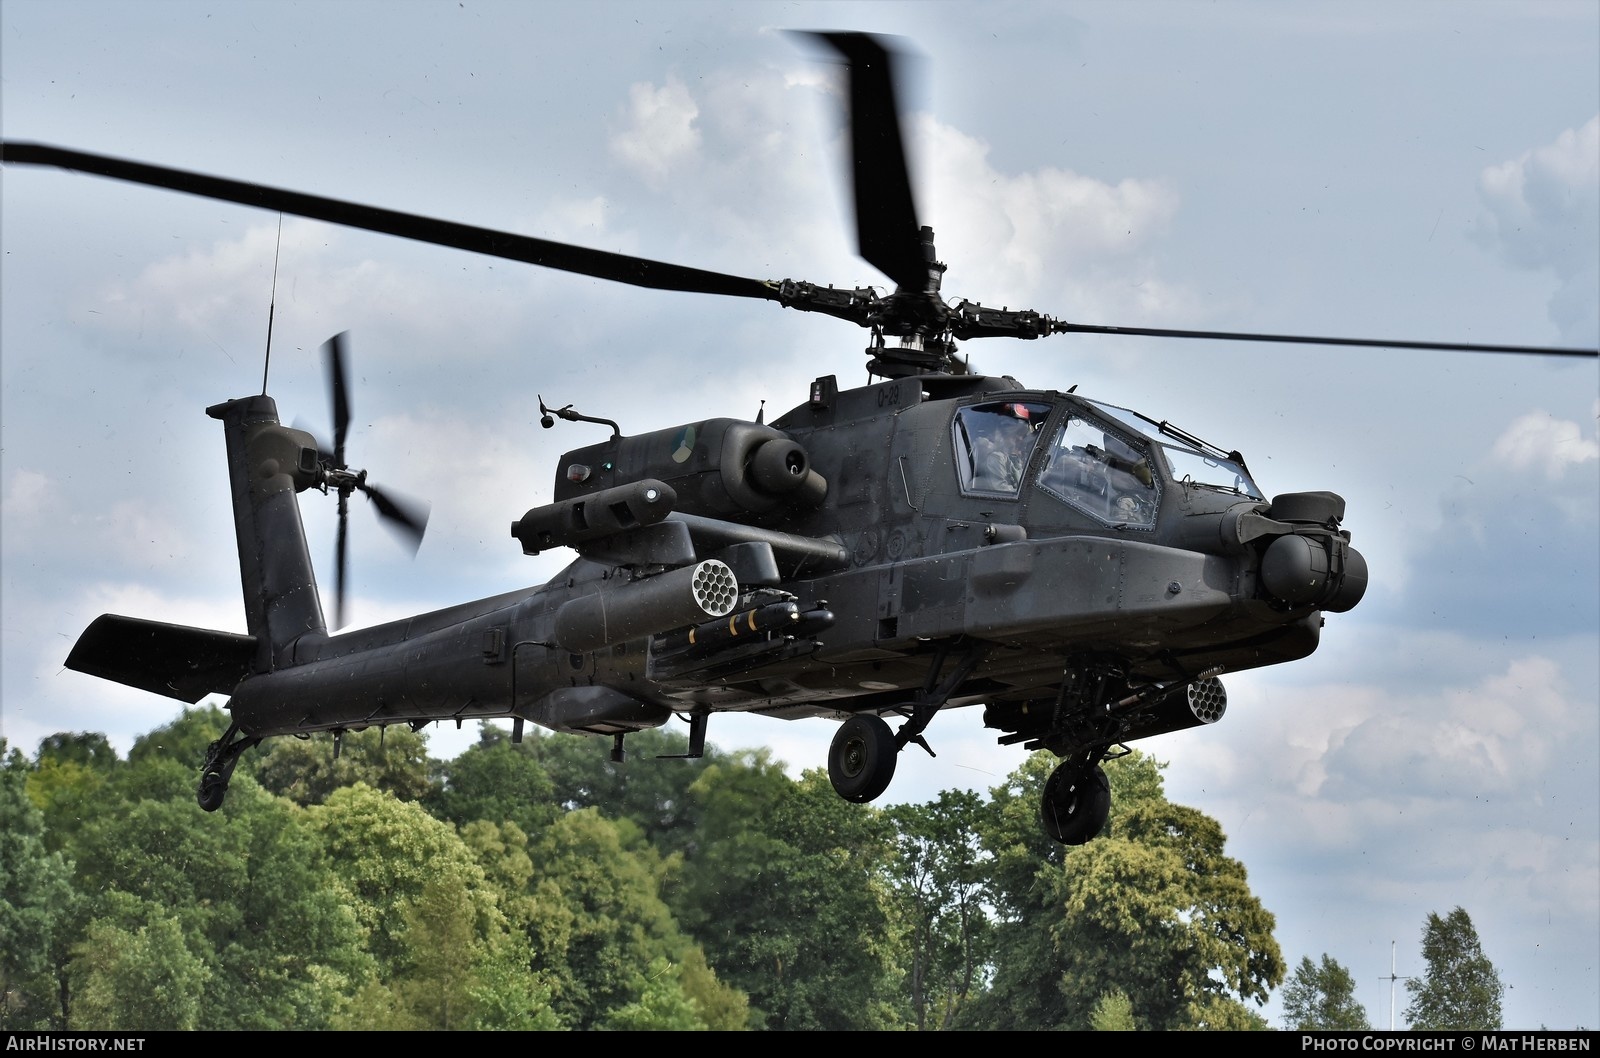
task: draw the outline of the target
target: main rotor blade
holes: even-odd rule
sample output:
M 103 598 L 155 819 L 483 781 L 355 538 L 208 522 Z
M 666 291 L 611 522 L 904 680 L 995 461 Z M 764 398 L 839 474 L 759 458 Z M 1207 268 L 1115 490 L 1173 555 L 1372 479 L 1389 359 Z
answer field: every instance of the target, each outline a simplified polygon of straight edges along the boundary
M 780 300 L 779 292 L 762 281 L 649 260 L 249 183 L 42 144 L 0 141 L 0 162 L 57 167 L 271 210 L 647 288 L 773 300 Z
M 824 32 L 812 34 L 830 44 L 845 60 L 848 78 L 852 179 L 860 256 L 893 280 L 902 291 L 926 290 L 929 263 L 924 255 L 904 146 L 894 83 L 892 55 L 882 38 L 859 32 Z
M 345 468 L 344 452 L 350 417 L 344 366 L 345 360 L 344 349 L 347 332 L 340 332 L 326 342 L 323 348 L 326 372 L 328 377 L 334 425 L 334 461 L 339 468 Z
M 1591 358 L 1600 357 L 1600 350 L 1562 347 L 1436 342 L 1250 333 L 1107 326 L 1069 323 L 1064 321 L 1051 321 L 1050 330 L 1054 333 L 1091 333 L 1178 338 L 1190 338 L 1294 344 L 1311 344 L 1429 350 L 1519 354 Z

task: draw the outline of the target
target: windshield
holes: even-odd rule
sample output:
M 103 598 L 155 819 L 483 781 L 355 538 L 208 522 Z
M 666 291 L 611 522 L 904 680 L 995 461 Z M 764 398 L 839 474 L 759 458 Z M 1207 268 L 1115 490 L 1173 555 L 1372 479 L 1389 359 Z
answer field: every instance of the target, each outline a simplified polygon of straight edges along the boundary
M 1070 413 L 1056 430 L 1039 483 L 1043 489 L 1067 503 L 1103 521 L 1126 526 L 1152 527 L 1159 504 L 1159 489 L 1144 444 L 1133 444 L 1131 433 L 1126 439 L 1103 424 Z
M 1041 429 L 1051 409 L 1050 405 L 1038 402 L 992 402 L 962 408 L 957 414 L 954 425 L 958 470 L 962 487 L 969 490 L 1017 495 Z
M 1095 407 L 1122 425 L 1153 440 L 1164 457 L 1174 480 L 1181 484 L 1197 486 L 1232 492 L 1258 499 L 1265 498 L 1242 465 L 1185 433 L 1152 421 L 1130 410 L 1090 401 Z
M 1188 484 L 1234 492 L 1257 499 L 1264 498 L 1242 466 L 1231 460 L 1172 445 L 1161 445 L 1160 450 L 1165 457 L 1174 479 L 1180 484 Z

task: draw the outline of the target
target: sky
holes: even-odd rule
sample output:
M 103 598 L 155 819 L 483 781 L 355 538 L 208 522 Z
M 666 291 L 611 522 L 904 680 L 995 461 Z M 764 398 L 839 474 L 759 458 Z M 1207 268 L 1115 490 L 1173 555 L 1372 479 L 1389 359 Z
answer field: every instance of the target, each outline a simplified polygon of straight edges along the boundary
M 908 146 L 920 220 L 934 227 L 947 295 L 1104 325 L 1579 347 L 1600 347 L 1600 6 L 1591 1 L 1347 2 L 643 3 L 4 0 L 0 5 L 0 129 L 6 139 L 50 143 L 759 279 L 886 286 L 855 254 L 834 70 L 791 30 L 861 29 L 900 37 Z M 354 420 L 347 451 L 376 483 L 432 502 L 428 535 L 413 558 L 358 501 L 353 507 L 349 613 L 358 627 L 543 582 L 572 556 L 523 556 L 508 524 L 549 497 L 559 454 L 601 438 L 584 423 L 538 428 L 539 398 L 642 432 L 714 416 L 773 417 L 802 402 L 813 377 L 865 384 L 863 330 L 765 302 L 643 290 L 205 200 L 52 169 L 3 166 L 0 195 L 0 735 L 30 755 L 50 733 L 98 730 L 119 749 L 181 714 L 182 704 L 65 670 L 61 662 L 90 620 L 105 612 L 244 631 L 221 431 L 205 407 L 268 387 L 286 421 L 330 432 L 319 348 L 348 330 Z M 1328 617 L 1318 652 L 1298 662 L 1224 677 L 1230 704 L 1221 723 L 1136 744 L 1165 763 L 1168 796 L 1219 820 L 1290 965 L 1327 954 L 1349 969 L 1374 1027 L 1401 1026 L 1427 915 L 1465 908 L 1504 984 L 1508 1028 L 1600 1026 L 1600 376 L 1596 360 L 1074 335 L 1033 342 L 977 340 L 963 346 L 978 369 L 1135 408 L 1244 455 L 1264 492 L 1337 491 L 1372 581 L 1359 607 Z M 939 715 L 925 734 L 937 757 L 909 749 L 882 804 L 999 786 L 1024 757 L 963 708 Z M 825 765 L 831 722 L 715 716 L 707 738 L 720 749 L 768 746 L 794 772 Z M 333 503 L 302 501 L 323 583 L 331 583 Z M 452 757 L 477 734 L 430 728 L 430 752 Z

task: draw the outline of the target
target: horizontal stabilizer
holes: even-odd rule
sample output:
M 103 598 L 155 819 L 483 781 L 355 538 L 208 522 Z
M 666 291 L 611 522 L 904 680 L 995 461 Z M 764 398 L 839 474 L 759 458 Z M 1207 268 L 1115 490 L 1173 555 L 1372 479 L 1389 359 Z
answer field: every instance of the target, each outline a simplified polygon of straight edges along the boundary
M 212 693 L 229 694 L 250 671 L 258 641 L 252 636 L 107 614 L 96 619 L 79 638 L 65 663 L 67 668 L 193 704 Z

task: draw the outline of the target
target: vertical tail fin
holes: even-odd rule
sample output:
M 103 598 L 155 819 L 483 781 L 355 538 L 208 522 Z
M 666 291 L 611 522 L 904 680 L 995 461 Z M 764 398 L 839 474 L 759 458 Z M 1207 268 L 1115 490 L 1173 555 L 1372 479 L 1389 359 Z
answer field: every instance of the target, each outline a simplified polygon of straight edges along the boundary
M 209 416 L 223 421 L 248 632 L 258 643 L 253 669 L 264 673 L 292 663 L 295 642 L 308 633 L 327 634 L 298 504 L 297 494 L 321 481 L 316 440 L 309 434 L 280 424 L 275 402 L 265 394 L 228 401 L 206 409 Z

